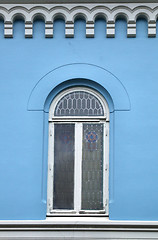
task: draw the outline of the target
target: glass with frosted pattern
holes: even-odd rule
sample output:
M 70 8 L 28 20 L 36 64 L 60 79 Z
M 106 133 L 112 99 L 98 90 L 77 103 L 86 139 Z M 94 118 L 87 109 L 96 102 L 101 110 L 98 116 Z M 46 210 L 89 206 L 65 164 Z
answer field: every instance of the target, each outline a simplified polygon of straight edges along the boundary
M 102 210 L 103 208 L 103 124 L 85 124 L 87 123 L 83 124 L 83 140 L 82 161 L 82 201 L 81 206 L 82 210 Z
M 94 95 L 88 92 L 84 91 L 75 91 L 64 95 L 58 102 L 55 108 L 54 116 L 104 116 L 104 110 L 102 105 L 99 99 Z
M 66 209 L 70 210 L 74 208 L 74 129 L 75 125 L 73 124 L 54 124 L 54 178 L 54 184 L 53 205 L 53 209 Z

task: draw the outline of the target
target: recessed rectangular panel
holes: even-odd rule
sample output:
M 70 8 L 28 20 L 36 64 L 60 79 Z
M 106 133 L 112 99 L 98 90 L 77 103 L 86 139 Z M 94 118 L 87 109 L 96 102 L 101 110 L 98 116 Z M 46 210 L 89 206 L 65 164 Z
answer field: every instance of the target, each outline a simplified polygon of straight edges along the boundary
M 83 124 L 83 139 L 82 160 L 82 210 L 102 210 L 103 208 L 103 124 Z
M 70 210 L 74 208 L 74 124 L 54 124 L 54 184 L 53 205 L 53 209 L 66 209 Z

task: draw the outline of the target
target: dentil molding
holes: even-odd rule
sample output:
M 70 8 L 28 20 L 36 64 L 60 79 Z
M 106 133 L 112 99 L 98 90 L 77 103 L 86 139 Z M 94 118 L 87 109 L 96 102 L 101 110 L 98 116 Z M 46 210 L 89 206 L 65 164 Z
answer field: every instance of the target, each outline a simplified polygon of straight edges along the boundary
M 96 3 L 96 0 L 90 1 L 82 0 L 82 4 L 81 1 L 60 0 L 60 3 L 55 3 L 55 0 L 49 0 L 45 1 L 40 0 L 35 3 L 36 1 L 29 0 L 25 1 L 19 1 L 11 0 L 9 5 L 7 0 L 0 0 L 0 16 L 4 21 L 4 36 L 7 38 L 13 37 L 13 23 L 16 18 L 20 16 L 24 19 L 25 23 L 25 37 L 30 39 L 33 35 L 33 22 L 36 17 L 42 17 L 45 21 L 45 37 L 49 38 L 53 37 L 53 23 L 55 18 L 62 17 L 65 21 L 65 37 L 74 37 L 74 22 L 77 17 L 83 17 L 86 21 L 86 37 L 94 37 L 94 24 L 97 17 L 101 17 L 105 19 L 107 24 L 106 31 L 107 37 L 115 37 L 115 22 L 118 17 L 124 17 L 127 22 L 127 37 L 136 37 L 136 22 L 137 18 L 141 16 L 146 18 L 148 22 L 148 37 L 156 37 L 156 24 L 158 13 L 158 0 L 148 2 L 147 0 L 142 1 L 138 2 L 134 0 L 124 3 L 124 0 L 117 1 L 117 0 L 110 1 L 106 0 L 102 0 L 98 3 Z

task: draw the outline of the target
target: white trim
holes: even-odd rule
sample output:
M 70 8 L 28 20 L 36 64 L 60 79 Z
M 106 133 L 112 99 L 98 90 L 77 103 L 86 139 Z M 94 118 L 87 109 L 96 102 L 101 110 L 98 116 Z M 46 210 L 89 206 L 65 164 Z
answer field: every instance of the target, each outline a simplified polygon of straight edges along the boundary
M 47 212 L 50 212 L 53 207 L 53 197 L 52 193 L 53 185 L 53 179 L 54 181 L 53 177 L 54 161 L 54 125 L 55 124 L 51 123 L 49 125 L 49 134 L 48 151 L 48 173 L 47 186 L 50 186 L 48 187 L 47 188 Z
M 158 12 L 158 0 L 139 0 L 139 2 L 135 0 L 127 0 L 129 1 L 122 0 L 116 1 L 118 0 L 109 1 L 111 0 L 99 0 L 101 1 L 94 0 L 90 2 L 87 0 L 82 0 L 82 2 L 78 0 L 74 0 L 73 2 L 69 0 L 63 0 L 59 3 L 55 0 L 40 0 L 35 4 L 33 0 L 25 0 L 25 3 L 22 4 L 17 1 L 11 0 L 0 0 L 0 14 L 4 19 L 4 35 L 7 39 L 13 37 L 13 23 L 15 18 L 20 15 L 23 16 L 25 23 L 25 37 L 28 38 L 33 37 L 33 25 L 34 17 L 41 15 L 45 20 L 45 38 L 53 38 L 53 28 L 54 18 L 59 16 L 63 16 L 65 20 L 65 37 L 74 37 L 74 20 L 76 16 L 83 16 L 86 20 L 86 37 L 95 37 L 95 21 L 96 17 L 105 17 L 107 24 L 107 28 L 106 37 L 115 37 L 115 22 L 118 16 L 125 16 L 127 20 L 127 37 L 136 37 L 136 24 L 137 16 L 141 15 L 147 18 L 148 24 L 148 37 L 156 37 L 156 24 Z
M 98 0 L 80 0 L 60 0 L 60 4 L 64 4 L 62 3 L 69 4 L 67 3 L 72 4 L 76 3 L 78 4 L 82 3 L 87 4 L 92 3 L 90 4 L 99 3 L 137 3 L 138 1 L 138 0 Z M 36 4 L 59 4 L 57 0 L 35 0 L 37 1 L 31 0 L 23 0 L 23 4 L 32 4 L 36 2 Z M 0 4 L 21 4 L 21 1 L 19 0 L 0 0 Z M 139 2 L 140 3 L 158 3 L 158 0 L 139 0 Z
M 72 88 L 62 92 L 58 95 L 55 98 L 52 102 L 50 106 L 49 117 L 49 148 L 52 147 L 47 151 L 49 152 L 48 157 L 49 157 L 48 164 L 48 202 L 47 213 L 48 215 L 52 214 L 72 214 L 76 213 L 78 215 L 95 214 L 104 214 L 104 216 L 108 216 L 108 209 L 109 189 L 108 191 L 109 185 L 108 175 L 109 155 L 109 142 L 108 144 L 109 138 L 109 134 L 104 134 L 109 132 L 109 109 L 106 100 L 97 92 L 91 89 L 84 87 L 83 88 L 79 87 Z M 52 173 L 49 168 L 50 164 L 53 168 L 54 162 L 54 147 L 53 140 L 51 134 L 54 133 L 54 126 L 55 122 L 62 124 L 67 122 L 72 124 L 73 123 L 75 124 L 75 145 L 74 168 L 74 210 L 53 210 L 53 187 L 51 182 L 52 180 Z M 98 122 L 103 124 L 103 210 L 98 211 L 92 210 L 82 210 L 81 208 L 82 174 L 82 144 L 83 124 L 87 122 L 91 123 L 90 122 L 98 124 Z M 58 102 L 65 95 L 69 93 L 78 90 L 86 91 L 91 93 L 98 98 L 102 105 L 104 110 L 104 116 L 99 118 L 98 116 L 92 118 L 87 116 L 74 118 L 68 117 L 70 118 L 64 117 L 54 117 L 55 108 Z M 105 169 L 107 166 L 107 172 Z M 105 118 L 106 115 L 106 120 Z
M 103 201 L 105 205 L 104 206 L 106 215 L 109 215 L 109 122 L 105 122 L 107 123 L 104 123 L 104 127 L 103 130 L 104 128 L 103 139 L 104 146 L 103 151 L 104 160 L 103 169 L 104 169 L 103 172 L 104 173 L 103 176 L 103 189 L 106 189 L 103 192 Z
M 49 119 L 49 122 L 74 122 L 72 121 L 77 122 L 97 122 L 106 121 L 105 117 L 101 117 L 99 118 L 93 117 L 87 118 L 80 116 L 82 117 L 77 118 L 72 116 L 73 117 L 65 117 L 65 119 L 55 117 L 57 118 L 53 119 L 55 118 L 51 119 Z
M 83 125 L 85 122 L 80 123 L 71 121 L 73 122 L 70 122 L 75 124 L 75 147 L 74 168 L 74 210 L 63 210 L 53 209 L 53 190 L 54 186 L 53 183 L 54 177 L 53 179 L 54 161 L 54 123 L 52 122 L 49 123 L 49 134 L 48 167 L 48 180 L 47 187 L 48 185 L 47 194 L 47 199 L 48 197 L 47 206 L 47 214 L 84 214 L 104 214 L 104 216 L 108 216 L 109 200 L 109 122 L 101 122 L 102 125 L 103 123 L 103 210 L 82 210 L 81 207 L 82 175 L 82 144 Z M 58 123 L 62 125 L 63 122 Z M 77 142 L 76 140 L 77 138 L 78 140 Z
M 49 217 L 45 218 L 47 219 L 41 220 L 0 220 L 0 230 L 2 230 L 2 228 L 10 227 L 15 224 L 18 228 L 27 226 L 26 227 L 30 225 L 32 227 L 36 226 L 40 227 L 41 226 L 50 226 L 51 223 L 52 227 L 58 224 L 64 225 L 65 224 L 69 223 L 70 225 L 73 224 L 77 225 L 88 224 L 86 225 L 90 224 L 95 227 L 100 225 L 105 226 L 118 227 L 122 226 L 122 228 L 126 227 L 131 228 L 139 227 L 139 229 L 144 228 L 151 230 L 148 228 L 153 227 L 153 231 L 154 230 L 158 232 L 158 221 L 152 221 L 126 220 L 109 220 L 109 218 L 107 217 L 98 218 L 96 217 L 90 217 L 90 216 L 86 218 L 84 217 L 78 217 L 74 216 L 73 218 L 71 217 L 60 216 L 58 217 L 53 217 L 55 218 Z

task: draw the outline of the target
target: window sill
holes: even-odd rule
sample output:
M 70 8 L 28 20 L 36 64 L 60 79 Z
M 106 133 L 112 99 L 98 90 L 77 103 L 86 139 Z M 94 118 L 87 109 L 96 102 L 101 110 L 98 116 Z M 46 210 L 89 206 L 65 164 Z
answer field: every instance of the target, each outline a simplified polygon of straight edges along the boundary
M 30 227 L 30 229 L 38 228 L 42 227 L 43 229 L 48 226 L 50 229 L 58 226 L 62 227 L 63 225 L 72 226 L 76 225 L 78 230 L 80 225 L 91 225 L 91 227 L 95 227 L 94 228 L 99 226 L 106 229 L 106 227 L 110 227 L 112 229 L 113 227 L 126 228 L 126 227 L 131 228 L 147 228 L 145 227 L 154 228 L 154 226 L 158 232 L 158 221 L 143 221 L 115 220 L 109 220 L 109 218 L 104 215 L 100 216 L 101 215 L 93 216 L 73 216 L 75 215 L 63 216 L 59 215 L 57 216 L 49 216 L 44 220 L 0 220 L 0 230 L 12 227 L 16 225 L 18 229 L 23 228 Z

